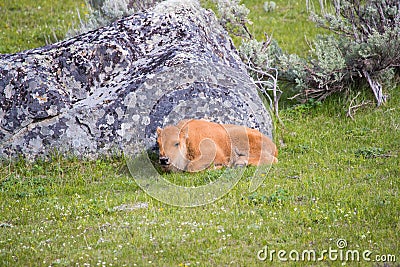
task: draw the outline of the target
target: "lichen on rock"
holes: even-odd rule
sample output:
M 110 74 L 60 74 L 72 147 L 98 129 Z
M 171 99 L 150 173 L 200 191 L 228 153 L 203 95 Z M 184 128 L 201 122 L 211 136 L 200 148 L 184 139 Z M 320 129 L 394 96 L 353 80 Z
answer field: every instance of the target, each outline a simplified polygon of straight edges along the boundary
M 205 118 L 217 122 L 242 124 L 259 129 L 268 136 L 272 136 L 272 127 L 270 115 L 264 107 L 255 87 L 237 53 L 229 36 L 218 23 L 213 13 L 201 8 L 197 1 L 169 0 L 159 4 L 152 9 L 116 21 L 110 25 L 58 43 L 14 54 L 0 55 L 0 158 L 21 155 L 30 159 L 46 155 L 54 151 L 92 158 L 121 151 L 132 143 L 138 143 L 148 148 L 155 146 L 155 128 L 186 118 Z

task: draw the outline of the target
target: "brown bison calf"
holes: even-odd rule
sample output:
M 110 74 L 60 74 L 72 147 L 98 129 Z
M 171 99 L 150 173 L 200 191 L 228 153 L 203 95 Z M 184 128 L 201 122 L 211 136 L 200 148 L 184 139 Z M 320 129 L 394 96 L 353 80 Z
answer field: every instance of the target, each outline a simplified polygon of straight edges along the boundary
M 277 162 L 277 147 L 268 137 L 256 130 L 242 126 L 227 124 L 219 124 L 202 120 L 184 120 L 179 122 L 176 126 L 169 125 L 162 129 L 157 127 L 157 142 L 159 147 L 160 163 L 164 171 L 182 171 L 197 172 L 213 166 L 216 168 L 236 166 L 244 166 L 251 165 L 256 166 L 262 164 L 269 164 Z

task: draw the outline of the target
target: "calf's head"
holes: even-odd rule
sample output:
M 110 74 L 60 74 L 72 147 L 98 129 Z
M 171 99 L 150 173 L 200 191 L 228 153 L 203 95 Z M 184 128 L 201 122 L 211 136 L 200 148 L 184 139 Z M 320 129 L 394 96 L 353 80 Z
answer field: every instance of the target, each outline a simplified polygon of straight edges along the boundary
M 186 157 L 186 138 L 185 134 L 181 132 L 179 128 L 175 126 L 167 126 L 163 129 L 157 127 L 157 141 L 159 148 L 159 159 L 161 167 L 165 171 L 184 171 L 186 168 L 189 162 Z

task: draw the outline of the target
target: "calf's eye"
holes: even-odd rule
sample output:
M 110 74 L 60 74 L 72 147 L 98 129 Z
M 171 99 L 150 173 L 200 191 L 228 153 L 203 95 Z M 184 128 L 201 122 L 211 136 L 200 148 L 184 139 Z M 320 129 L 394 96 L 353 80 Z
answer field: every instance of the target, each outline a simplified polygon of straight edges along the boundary
M 177 147 L 179 146 L 179 142 L 177 143 L 175 143 L 174 146 Z

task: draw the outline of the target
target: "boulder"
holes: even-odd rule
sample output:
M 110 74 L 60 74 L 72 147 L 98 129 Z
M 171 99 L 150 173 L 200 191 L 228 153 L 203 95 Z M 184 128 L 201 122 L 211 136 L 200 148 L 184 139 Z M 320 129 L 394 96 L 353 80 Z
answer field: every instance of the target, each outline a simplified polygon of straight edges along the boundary
M 0 158 L 21 156 L 30 159 L 47 156 L 54 152 L 74 155 L 85 158 L 95 158 L 101 155 L 109 155 L 122 152 L 127 147 L 134 147 L 135 153 L 144 148 L 154 148 L 156 129 L 186 118 L 204 118 L 216 122 L 242 124 L 259 130 L 268 136 L 272 137 L 272 126 L 270 114 L 265 108 L 249 75 L 226 31 L 221 27 L 213 13 L 200 7 L 198 1 L 170 0 L 158 4 L 154 8 L 116 21 L 110 25 L 61 42 L 14 54 L 0 55 Z

